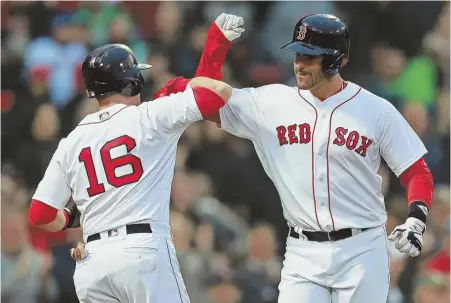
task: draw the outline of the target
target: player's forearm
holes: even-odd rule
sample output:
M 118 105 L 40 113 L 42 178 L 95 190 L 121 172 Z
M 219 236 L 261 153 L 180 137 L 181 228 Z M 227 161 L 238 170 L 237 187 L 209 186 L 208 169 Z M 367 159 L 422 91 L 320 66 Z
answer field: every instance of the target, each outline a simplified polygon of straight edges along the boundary
M 195 75 L 195 77 L 203 76 L 218 80 L 222 80 L 222 67 L 229 49 L 231 48 L 231 41 L 228 40 L 221 31 L 215 22 L 211 26 L 208 32 L 203 52 L 197 69 Z M 220 124 L 220 119 L 219 110 L 208 115 L 204 115 L 204 119 L 215 123 Z
M 405 188 L 409 209 L 409 217 L 413 217 L 419 219 L 426 224 L 428 211 L 431 206 L 433 194 L 433 178 L 431 173 L 423 158 L 421 158 L 400 175 L 400 179 L 401 185 Z
M 67 227 L 76 227 L 74 223 L 77 213 L 72 210 L 67 208 L 63 210 L 57 210 L 57 209 L 37 200 L 32 200 L 29 210 L 29 221 L 34 225 L 43 230 L 50 232 L 57 232 Z
M 199 77 L 191 80 L 190 85 L 193 89 L 194 97 L 200 112 L 204 120 L 205 119 L 212 114 L 217 112 L 227 103 L 230 98 L 232 94 L 232 88 L 227 84 L 223 82 L 207 78 Z
M 195 77 L 203 76 L 218 80 L 222 80 L 222 66 L 225 60 L 227 53 L 230 48 L 232 44 L 224 35 L 218 27 L 214 21 L 208 32 L 203 52 L 197 69 L 195 75 Z
M 221 81 L 216 80 L 204 77 L 198 77 L 194 78 L 189 81 L 189 85 L 194 89 L 195 88 L 202 88 L 210 90 L 217 94 L 223 99 L 225 104 L 230 98 L 232 93 L 232 87 L 226 83 Z
M 48 232 L 56 232 L 61 231 L 65 227 L 67 222 L 66 217 L 63 210 L 59 210 L 54 220 L 51 222 L 47 224 L 39 225 L 36 226 L 39 227 L 39 228 Z

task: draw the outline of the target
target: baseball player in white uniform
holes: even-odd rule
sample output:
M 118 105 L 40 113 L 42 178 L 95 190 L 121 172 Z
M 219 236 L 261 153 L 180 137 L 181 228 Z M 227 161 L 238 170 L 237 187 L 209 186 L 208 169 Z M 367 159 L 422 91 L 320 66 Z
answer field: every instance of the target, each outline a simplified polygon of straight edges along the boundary
M 382 179 L 377 173 L 383 157 L 406 190 L 408 212 L 405 224 L 395 228 L 388 238 L 395 243 L 396 248 L 412 257 L 418 256 L 422 248 L 422 236 L 426 228 L 427 214 L 432 201 L 433 182 L 431 174 L 423 158 L 427 151 L 422 142 L 403 117 L 390 103 L 355 84 L 340 77 L 339 70 L 345 66 L 349 58 L 349 30 L 346 24 L 335 16 L 324 14 L 314 14 L 302 18 L 295 26 L 292 41 L 281 48 L 294 52 L 294 70 L 297 82 L 295 87 L 277 84 L 255 88 L 233 89 L 231 99 L 218 113 L 210 115 L 208 119 L 217 123 L 225 130 L 237 136 L 251 140 L 266 172 L 275 184 L 282 202 L 283 212 L 289 227 L 285 258 L 281 275 L 279 302 L 284 303 L 361 303 L 386 303 L 389 286 L 389 259 L 387 251 L 386 214 L 384 199 L 381 189 Z M 230 44 L 221 33 L 211 28 L 196 76 L 202 75 L 221 79 L 220 69 Z
M 182 92 L 141 104 L 139 95 L 145 82 L 140 71 L 151 67 L 146 64 L 139 64 L 129 47 L 119 44 L 109 44 L 95 50 L 83 61 L 82 72 L 84 81 L 89 97 L 96 98 L 99 103 L 99 111 L 86 116 L 67 137 L 61 141 L 33 197 L 29 212 L 29 218 L 32 223 L 49 232 L 81 226 L 86 245 L 75 267 L 74 282 L 79 300 L 84 303 L 110 302 L 157 303 L 172 303 L 189 302 L 171 238 L 169 222 L 169 201 L 174 169 L 177 143 L 184 130 L 192 123 L 221 108 L 231 96 L 231 87 L 223 82 L 206 78 L 195 78 L 185 85 Z M 65 207 L 70 197 L 75 204 Z

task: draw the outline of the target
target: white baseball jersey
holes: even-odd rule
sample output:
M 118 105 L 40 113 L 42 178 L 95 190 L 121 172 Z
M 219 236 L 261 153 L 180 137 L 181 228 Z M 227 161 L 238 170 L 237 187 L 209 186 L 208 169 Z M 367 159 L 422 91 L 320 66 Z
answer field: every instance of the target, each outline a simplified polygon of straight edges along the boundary
M 174 169 L 177 144 L 180 137 L 189 124 L 202 119 L 191 88 L 188 84 L 186 91 L 152 101 L 143 103 L 138 106 L 115 105 L 86 116 L 68 136 L 61 141 L 35 193 L 33 198 L 60 210 L 64 208 L 71 196 L 81 213 L 81 224 L 85 236 L 104 231 L 127 224 L 147 220 L 169 225 L 169 201 Z
M 382 178 L 377 174 L 382 156 L 394 173 L 398 176 L 427 152 L 422 142 L 401 114 L 387 101 L 373 94 L 353 83 L 349 82 L 345 89 L 322 102 L 308 91 L 277 84 L 256 88 L 234 89 L 231 99 L 220 111 L 221 127 L 232 134 L 251 140 L 266 172 L 275 184 L 281 199 L 285 218 L 290 225 L 308 230 L 318 230 L 329 231 L 347 228 L 367 228 L 383 225 L 386 221 L 384 198 L 381 190 Z

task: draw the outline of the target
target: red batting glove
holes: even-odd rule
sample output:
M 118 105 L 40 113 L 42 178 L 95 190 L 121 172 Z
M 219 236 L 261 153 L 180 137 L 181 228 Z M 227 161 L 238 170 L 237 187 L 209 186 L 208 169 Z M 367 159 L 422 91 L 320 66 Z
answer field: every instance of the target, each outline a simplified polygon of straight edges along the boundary
M 164 87 L 159 90 L 153 95 L 152 100 L 154 100 L 158 98 L 169 96 L 171 94 L 172 94 L 184 91 L 186 89 L 188 82 L 192 79 L 186 79 L 183 77 L 179 76 L 177 77 L 172 79 L 168 81 Z

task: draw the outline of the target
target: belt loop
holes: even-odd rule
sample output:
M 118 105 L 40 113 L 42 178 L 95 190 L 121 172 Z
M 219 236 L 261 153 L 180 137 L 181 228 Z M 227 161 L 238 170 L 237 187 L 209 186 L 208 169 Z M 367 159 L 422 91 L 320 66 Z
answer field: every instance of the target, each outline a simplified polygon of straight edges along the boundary
M 300 237 L 304 236 L 303 235 L 302 231 L 303 233 L 303 228 L 299 226 L 295 228 L 295 230 L 298 234 L 299 232 Z

